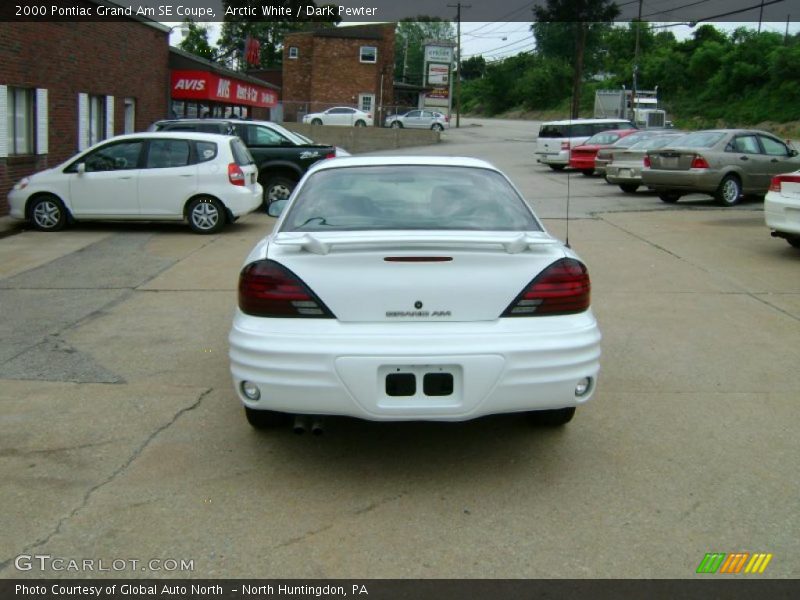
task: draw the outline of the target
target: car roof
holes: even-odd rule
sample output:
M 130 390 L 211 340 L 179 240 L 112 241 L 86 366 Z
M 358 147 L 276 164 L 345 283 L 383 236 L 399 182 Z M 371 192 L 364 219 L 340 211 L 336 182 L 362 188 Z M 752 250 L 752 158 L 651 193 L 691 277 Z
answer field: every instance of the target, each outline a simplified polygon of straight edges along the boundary
M 185 131 L 157 131 L 153 132 L 141 132 L 116 136 L 102 140 L 103 142 L 130 139 L 170 138 L 181 139 L 206 140 L 211 139 L 217 141 L 234 139 L 238 139 L 237 137 L 223 134 Z
M 543 122 L 541 126 L 552 125 L 558 125 L 579 124 L 590 123 L 588 124 L 596 123 L 600 124 L 605 123 L 630 122 L 630 119 L 620 118 L 579 118 L 575 119 L 569 119 Z
M 349 156 L 320 161 L 311 166 L 311 171 L 349 167 L 370 166 L 404 166 L 408 165 L 425 166 L 447 166 L 480 168 L 498 171 L 495 166 L 483 160 L 469 157 L 420 156 Z

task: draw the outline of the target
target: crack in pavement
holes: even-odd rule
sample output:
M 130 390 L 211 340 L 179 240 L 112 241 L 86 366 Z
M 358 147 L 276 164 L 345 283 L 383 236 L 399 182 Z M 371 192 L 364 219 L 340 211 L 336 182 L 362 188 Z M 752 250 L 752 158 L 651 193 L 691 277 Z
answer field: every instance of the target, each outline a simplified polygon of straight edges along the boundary
M 600 216 L 602 221 L 619 230 L 658 250 L 663 252 L 705 273 L 723 278 L 729 283 L 741 290 L 740 294 L 748 297 L 767 306 L 775 311 L 796 321 L 800 321 L 800 316 L 791 313 L 775 305 L 760 297 L 757 292 L 752 292 L 744 288 L 739 284 L 723 273 L 719 272 L 713 271 L 682 256 L 648 239 L 613 222 L 607 220 Z
M 141 455 L 156 437 L 176 423 L 179 418 L 185 414 L 198 408 L 204 399 L 215 389 L 207 387 L 190 406 L 183 408 L 176 412 L 170 420 L 153 431 L 133 452 L 123 464 L 116 469 L 103 481 L 93 486 L 85 492 L 82 502 L 67 515 L 59 519 L 55 528 L 42 539 L 35 542 L 20 552 L 20 554 L 27 554 L 44 545 L 61 532 L 64 525 L 86 507 L 94 493 L 111 483 L 126 471 Z M 8 568 L 15 558 L 11 557 L 0 562 L 0 574 Z

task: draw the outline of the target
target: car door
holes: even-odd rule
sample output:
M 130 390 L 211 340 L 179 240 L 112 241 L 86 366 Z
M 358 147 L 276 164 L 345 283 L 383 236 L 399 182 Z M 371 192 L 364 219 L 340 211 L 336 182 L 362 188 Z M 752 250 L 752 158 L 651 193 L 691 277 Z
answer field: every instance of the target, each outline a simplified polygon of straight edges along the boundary
M 138 195 L 138 181 L 144 144 L 143 140 L 123 140 L 109 143 L 95 149 L 70 165 L 65 171 L 69 177 L 70 210 L 75 217 L 115 217 L 134 216 L 139 214 Z
M 143 218 L 182 218 L 185 202 L 198 191 L 197 166 L 192 150 L 192 142 L 186 139 L 166 138 L 149 140 L 143 169 L 141 170 L 139 184 L 139 199 L 140 213 Z M 224 174 L 219 174 L 222 179 Z
M 766 163 L 765 163 L 767 174 L 770 178 L 776 175 L 795 171 L 800 168 L 800 159 L 797 154 L 792 152 L 788 146 L 779 140 L 770 136 L 762 135 L 758 135 L 766 158 Z
M 741 173 L 743 191 L 749 192 L 764 190 L 760 193 L 765 193 L 769 185 L 769 178 L 766 165 L 767 157 L 762 153 L 757 136 L 751 133 L 737 134 L 731 141 L 733 148 L 733 163 Z
M 403 119 L 403 123 L 404 127 L 411 128 L 420 128 L 421 115 L 422 111 L 418 110 L 412 110 L 407 113 Z
M 435 121 L 436 119 L 435 113 L 432 111 L 422 111 L 420 119 L 420 128 L 430 129 Z

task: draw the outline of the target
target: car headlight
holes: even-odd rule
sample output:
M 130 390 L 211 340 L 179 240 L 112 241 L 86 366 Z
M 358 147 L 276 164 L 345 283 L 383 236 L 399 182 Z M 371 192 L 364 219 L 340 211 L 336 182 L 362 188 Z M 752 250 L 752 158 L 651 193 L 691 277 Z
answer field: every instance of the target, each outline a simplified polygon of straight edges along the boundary
M 14 190 L 22 190 L 26 188 L 30 182 L 29 177 L 28 179 L 27 177 L 22 179 L 14 186 Z

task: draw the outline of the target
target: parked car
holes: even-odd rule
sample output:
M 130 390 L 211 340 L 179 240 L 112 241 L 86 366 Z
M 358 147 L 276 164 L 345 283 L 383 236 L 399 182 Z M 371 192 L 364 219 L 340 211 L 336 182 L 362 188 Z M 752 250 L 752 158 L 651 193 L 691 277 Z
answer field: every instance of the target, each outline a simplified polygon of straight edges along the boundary
M 600 334 L 590 306 L 590 281 L 585 265 L 573 251 L 549 234 L 505 175 L 485 161 L 468 158 L 390 156 L 341 158 L 318 163 L 309 170 L 290 200 L 272 204 L 270 214 L 281 215 L 272 232 L 254 247 L 240 272 L 238 305 L 229 337 L 231 371 L 236 392 L 253 427 L 262 427 L 281 422 L 286 414 L 296 415 L 299 430 L 320 415 L 343 415 L 379 421 L 422 420 L 460 421 L 497 413 L 535 413 L 541 420 L 554 425 L 566 423 L 594 391 L 599 368 Z
M 800 170 L 791 173 L 779 175 L 772 178 L 771 183 L 765 198 L 764 209 L 766 224 L 772 231 L 772 236 L 786 239 L 793 247 L 800 248 Z
M 194 232 L 207 234 L 220 231 L 225 224 L 258 208 L 262 198 L 262 187 L 257 181 L 258 172 L 253 158 L 239 137 L 205 133 L 181 132 L 153 132 L 118 136 L 99 143 L 54 167 L 22 179 L 9 193 L 10 215 L 15 218 L 29 220 L 35 228 L 44 231 L 59 231 L 70 221 L 95 220 L 134 220 L 187 221 Z
M 149 129 L 155 131 L 197 131 L 239 136 L 247 146 L 254 158 L 259 171 L 259 180 L 264 190 L 264 205 L 268 206 L 272 201 L 288 198 L 298 181 L 311 165 L 320 160 L 348 154 L 343 150 L 327 144 L 319 144 L 270 121 L 227 119 L 178 119 L 157 121 Z
M 352 107 L 333 107 L 323 112 L 311 113 L 303 116 L 303 123 L 318 125 L 341 126 L 354 126 L 359 127 L 372 126 L 374 123 L 372 114 Z
M 547 164 L 552 170 L 561 170 L 568 166 L 571 150 L 574 147 L 582 144 L 592 136 L 606 130 L 635 128 L 634 124 L 628 120 L 618 119 L 576 119 L 546 122 L 542 124 L 538 136 L 535 156 L 538 163 Z
M 610 146 L 605 148 L 600 148 L 595 157 L 595 173 L 604 175 L 606 172 L 606 167 L 613 159 L 616 152 L 623 151 L 644 140 L 663 135 L 667 132 L 678 130 L 656 129 L 648 129 L 646 130 L 640 130 L 619 139 Z
M 676 132 L 665 133 L 663 131 L 659 134 L 640 141 L 626 149 L 615 150 L 612 161 L 606 166 L 606 182 L 618 185 L 624 193 L 635 193 L 642 183 L 642 172 L 644 160 L 648 150 L 653 150 L 664 147 L 673 143 L 679 143 L 679 138 L 683 136 L 684 132 Z
M 595 158 L 599 150 L 610 146 L 620 139 L 632 134 L 636 132 L 636 129 L 623 129 L 621 130 L 610 130 L 598 133 L 591 137 L 584 143 L 572 148 L 570 155 L 569 164 L 570 167 L 581 171 L 583 175 L 590 176 L 594 174 L 595 170 Z
M 402 114 L 398 114 L 387 117 L 384 124 L 386 127 L 399 128 L 414 128 L 429 129 L 441 131 L 449 127 L 449 118 L 445 115 L 441 113 L 429 110 L 412 110 Z
M 698 192 L 713 195 L 722 206 L 734 206 L 745 195 L 763 196 L 767 192 L 773 175 L 794 171 L 800 167 L 797 151 L 767 132 L 744 129 L 719 129 L 695 132 L 681 138 L 679 142 L 660 149 L 648 151 L 644 161 L 642 183 L 656 190 L 662 201 L 670 203 L 677 202 L 682 195 Z

